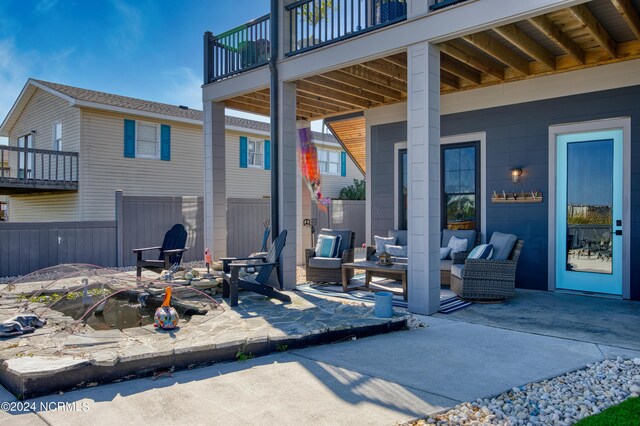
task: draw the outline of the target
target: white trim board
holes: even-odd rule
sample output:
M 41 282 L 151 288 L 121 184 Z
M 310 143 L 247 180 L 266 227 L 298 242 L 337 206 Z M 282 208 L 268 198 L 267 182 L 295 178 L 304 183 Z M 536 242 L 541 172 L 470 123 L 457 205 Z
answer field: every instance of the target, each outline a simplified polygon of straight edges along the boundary
M 549 127 L 549 175 L 548 198 L 549 202 L 548 213 L 548 291 L 555 291 L 556 278 L 555 274 L 556 270 L 556 177 L 556 138 L 559 134 L 588 132 L 593 131 L 616 129 L 622 129 L 623 133 L 623 227 L 623 247 L 622 251 L 623 261 L 623 271 L 622 296 L 625 300 L 630 298 L 630 271 L 630 256 L 631 240 L 630 236 L 631 216 L 631 117 L 618 117 L 609 119 L 581 122 L 554 125 Z

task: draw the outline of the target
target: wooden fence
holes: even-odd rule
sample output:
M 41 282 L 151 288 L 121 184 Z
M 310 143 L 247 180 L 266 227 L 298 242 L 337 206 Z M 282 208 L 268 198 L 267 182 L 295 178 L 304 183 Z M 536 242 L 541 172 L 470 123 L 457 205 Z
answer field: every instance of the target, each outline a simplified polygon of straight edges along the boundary
M 346 229 L 351 229 L 355 234 L 355 246 L 358 247 L 365 243 L 366 236 L 365 209 L 365 200 L 332 200 L 329 206 L 325 208 L 318 207 L 315 203 L 312 203 L 312 217 L 317 218 L 317 223 L 316 228 L 318 233 L 323 228 Z

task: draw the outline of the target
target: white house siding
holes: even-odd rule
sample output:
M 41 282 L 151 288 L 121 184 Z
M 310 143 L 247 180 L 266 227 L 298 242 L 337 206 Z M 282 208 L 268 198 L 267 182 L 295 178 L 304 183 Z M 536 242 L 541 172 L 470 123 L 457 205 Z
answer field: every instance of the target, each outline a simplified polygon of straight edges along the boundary
M 269 136 L 263 134 L 246 132 L 226 131 L 226 169 L 227 183 L 226 190 L 228 198 L 260 198 L 270 196 L 270 170 L 249 167 L 245 168 L 240 168 L 240 136 L 261 139 L 269 139 Z M 348 156 L 347 159 L 347 171 L 346 176 L 322 174 L 321 178 L 323 195 L 336 198 L 343 187 L 353 184 L 353 179 L 363 179 L 363 176 Z M 341 151 L 340 147 L 337 143 L 316 142 L 316 147 Z
M 17 138 L 29 134 L 34 130 L 33 140 L 34 148 L 51 150 L 53 146 L 53 124 L 57 121 L 62 121 L 63 127 L 63 151 L 78 152 L 80 141 L 80 109 L 70 106 L 68 102 L 58 97 L 40 89 L 36 89 L 14 126 L 9 131 L 9 142 L 11 146 L 17 146 Z M 75 193 L 20 196 L 11 196 L 9 204 L 9 217 L 12 222 L 48 221 L 68 221 L 79 220 L 79 195 Z M 12 156 L 10 163 L 11 170 L 17 170 L 17 156 Z
M 113 220 L 115 216 L 115 190 L 122 189 L 125 195 L 148 196 L 203 196 L 202 126 L 146 118 L 97 110 L 83 109 L 82 118 L 82 142 L 81 160 L 83 171 L 80 189 L 82 196 L 82 220 Z M 166 124 L 171 126 L 171 161 L 163 161 L 156 159 L 124 158 L 124 119 L 129 119 L 158 124 Z

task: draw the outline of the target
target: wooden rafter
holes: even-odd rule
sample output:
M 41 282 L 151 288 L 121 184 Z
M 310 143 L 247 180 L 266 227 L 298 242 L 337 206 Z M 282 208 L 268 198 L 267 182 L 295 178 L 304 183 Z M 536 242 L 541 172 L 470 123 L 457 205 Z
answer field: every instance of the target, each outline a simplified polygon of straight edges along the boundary
M 556 69 L 556 63 L 555 56 L 519 28 L 514 24 L 510 24 L 494 28 L 494 30 L 513 45 L 528 55 L 544 64 L 551 69 Z
M 639 41 L 640 39 L 640 16 L 638 12 L 634 7 L 630 0 L 610 0 L 614 6 L 618 11 L 630 29 L 634 34 Z
M 504 66 L 497 62 L 480 56 L 464 43 L 454 40 L 452 40 L 440 45 L 441 51 L 454 58 L 476 69 L 477 70 L 497 78 L 500 80 L 504 80 Z
M 524 58 L 511 50 L 494 38 L 483 32 L 479 32 L 471 35 L 463 36 L 465 40 L 486 53 L 508 66 L 516 70 L 524 75 L 528 75 L 530 74 L 528 61 Z
M 380 84 L 401 92 L 405 95 L 407 92 L 407 85 L 406 78 L 402 80 L 390 77 L 388 75 L 371 70 L 360 65 L 356 65 L 344 68 L 341 71 L 345 72 L 372 82 Z
M 440 65 L 441 69 L 473 83 L 476 84 L 481 84 L 481 76 L 479 72 L 473 68 L 441 52 L 441 56 Z
M 459 78 L 455 75 L 449 72 L 444 70 L 440 70 L 440 79 L 441 83 L 445 85 L 454 89 L 459 89 L 460 85 Z
M 377 93 L 381 95 L 392 99 L 399 100 L 403 99 L 403 94 L 399 91 L 382 84 L 377 83 L 340 70 L 336 70 L 321 74 L 322 76 L 330 79 L 348 84 L 356 87 L 360 87 L 367 91 Z
M 585 4 L 579 4 L 581 5 L 574 6 L 568 9 L 571 13 L 584 27 L 594 38 L 605 51 L 614 59 L 617 55 L 617 47 L 616 43 L 605 28 L 600 23 L 591 12 Z
M 581 64 L 585 64 L 585 52 L 570 38 L 563 32 L 546 16 L 542 15 L 542 16 L 535 17 L 528 20 L 529 22 L 548 38 Z
M 296 91 L 297 98 L 304 99 L 304 102 L 309 103 L 307 104 L 318 106 L 318 107 L 327 109 L 338 108 L 344 110 L 349 110 L 354 109 L 352 105 L 344 103 L 338 101 L 325 98 L 312 93 L 308 93 L 303 91 Z
M 396 65 L 391 63 L 387 61 L 380 61 L 374 60 L 362 63 L 361 65 L 372 70 L 376 71 L 380 73 L 397 79 L 403 81 L 407 81 L 407 69 Z
M 406 54 L 400 54 L 396 55 L 393 55 L 383 58 L 384 60 L 389 62 L 397 66 L 405 69 L 406 70 L 408 66 Z
M 334 89 L 328 88 L 318 84 L 312 83 L 308 81 L 301 80 L 297 82 L 297 90 L 299 91 L 317 95 L 323 98 L 342 102 L 348 104 L 352 107 L 361 108 L 368 108 L 372 106 L 371 102 L 363 98 L 347 94 Z
M 235 99 L 225 100 L 225 106 L 229 108 L 236 109 L 242 111 L 250 112 L 268 116 L 270 113 L 269 109 L 262 108 L 250 103 L 241 102 L 234 98 Z
M 384 103 L 384 96 L 372 91 L 368 91 L 361 87 L 355 87 L 342 82 L 333 80 L 320 75 L 316 76 L 311 76 L 302 80 L 312 83 L 344 93 L 377 103 Z

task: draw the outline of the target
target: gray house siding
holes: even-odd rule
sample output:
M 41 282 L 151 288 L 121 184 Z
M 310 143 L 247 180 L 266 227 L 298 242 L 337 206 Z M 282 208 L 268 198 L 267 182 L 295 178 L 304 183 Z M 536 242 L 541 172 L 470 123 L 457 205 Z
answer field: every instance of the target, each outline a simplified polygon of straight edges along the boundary
M 619 117 L 631 117 L 631 224 L 624 227 L 631 240 L 631 299 L 640 300 L 640 244 L 634 242 L 640 241 L 640 101 L 640 86 L 625 88 L 453 114 L 441 116 L 441 133 L 445 136 L 485 131 L 487 140 L 487 165 L 486 169 L 487 191 L 482 195 L 486 208 L 488 237 L 495 231 L 514 233 L 525 242 L 518 269 L 517 287 L 540 290 L 547 290 L 548 199 L 538 205 L 525 205 L 492 204 L 490 199 L 493 191 L 513 191 L 538 189 L 547 195 L 549 190 L 548 173 L 548 138 L 549 126 L 559 124 Z M 406 122 L 373 127 L 371 132 L 372 148 L 372 169 L 377 171 L 371 176 L 372 186 L 372 232 L 376 235 L 393 226 L 393 142 L 403 140 L 406 136 Z M 511 182 L 509 171 L 513 167 L 520 167 L 525 171 L 518 185 Z
M 398 122 L 371 126 L 371 163 L 370 168 L 372 172 L 369 174 L 371 181 L 371 194 L 366 196 L 371 197 L 371 235 L 386 236 L 389 229 L 395 229 L 394 220 L 394 187 L 395 183 L 394 174 L 394 145 L 398 142 L 407 142 L 407 127 L 406 122 Z

